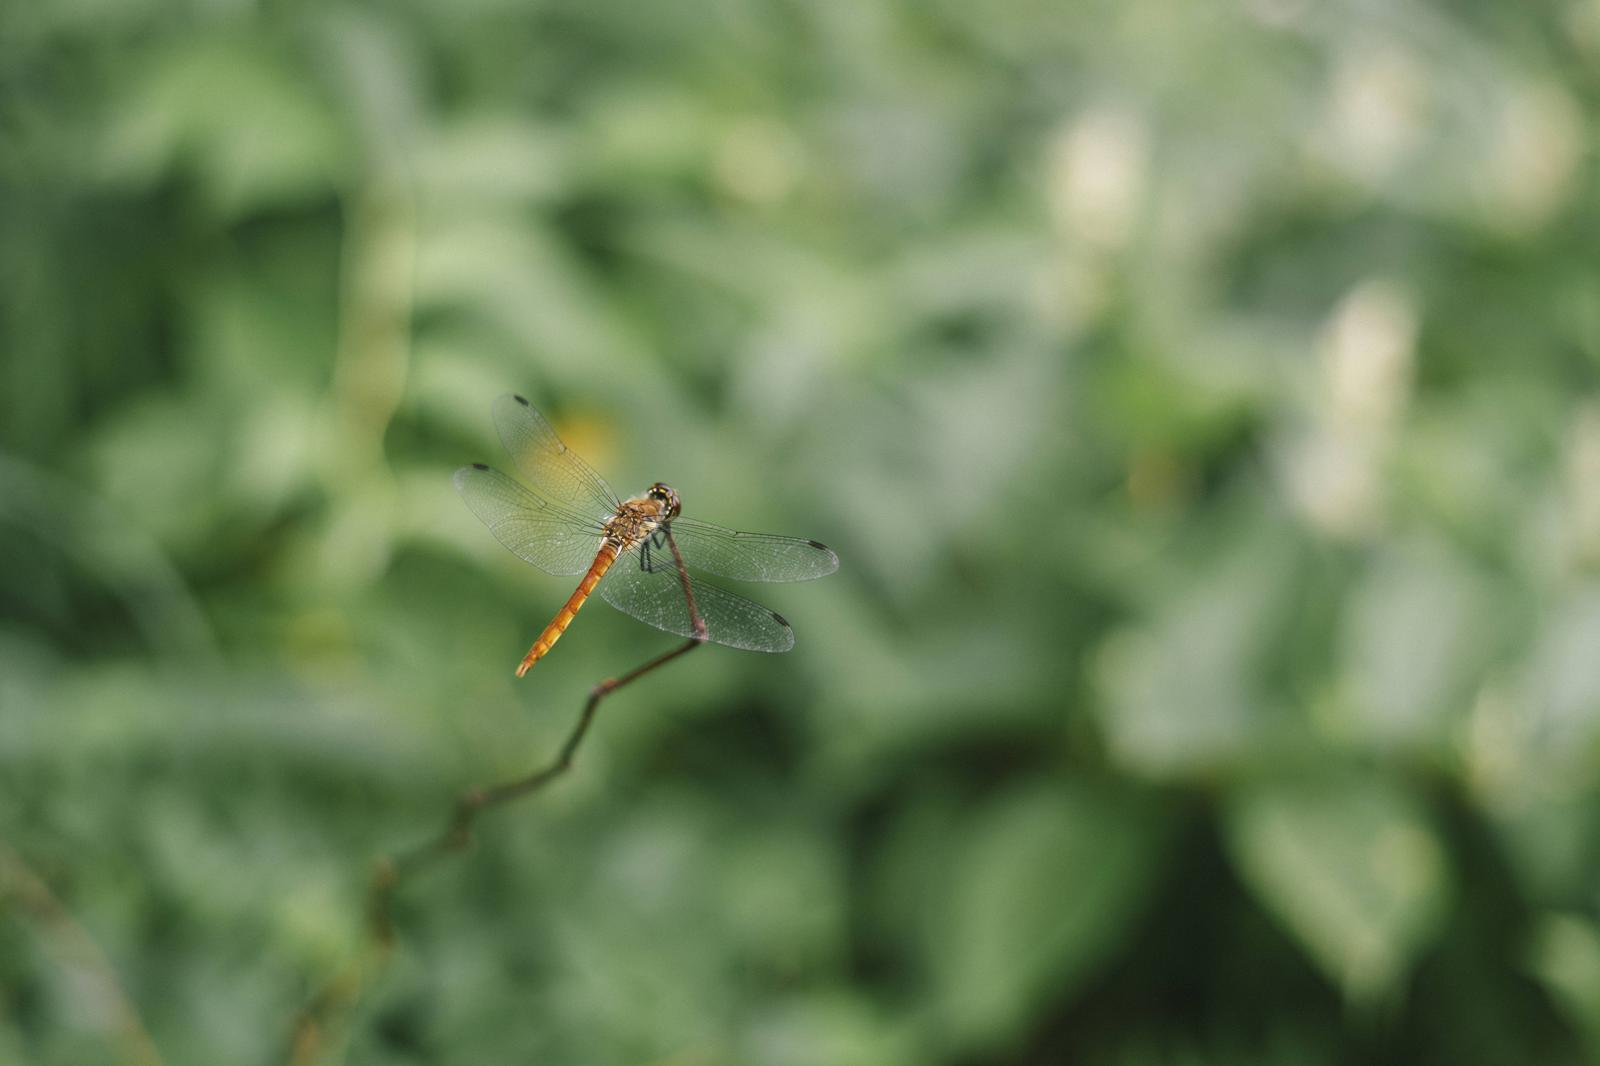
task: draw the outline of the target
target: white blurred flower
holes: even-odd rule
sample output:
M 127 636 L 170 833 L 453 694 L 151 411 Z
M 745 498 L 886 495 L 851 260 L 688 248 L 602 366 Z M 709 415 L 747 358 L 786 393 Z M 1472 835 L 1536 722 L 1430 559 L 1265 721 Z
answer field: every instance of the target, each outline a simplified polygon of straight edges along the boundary
M 1567 534 L 1570 539 L 1569 550 L 1575 563 L 1593 563 L 1600 559 L 1600 404 L 1590 402 L 1580 407 L 1573 423 L 1568 431 L 1564 449 L 1564 471 L 1568 509 Z
M 1126 107 L 1104 104 L 1088 109 L 1063 126 L 1051 147 L 1049 166 L 1050 209 L 1059 229 L 1067 238 L 1110 250 L 1127 244 L 1139 208 L 1145 198 L 1150 155 L 1149 132 L 1141 116 Z
M 1324 327 L 1319 347 L 1319 369 L 1309 421 L 1287 448 L 1284 466 L 1290 494 L 1309 520 L 1331 534 L 1350 536 L 1368 532 L 1376 522 L 1381 501 L 1382 468 L 1393 431 L 1408 404 L 1419 315 L 1413 298 L 1394 282 L 1369 278 L 1346 294 Z
M 1528 232 L 1542 226 L 1567 199 L 1584 147 L 1585 128 L 1582 114 L 1570 95 L 1553 84 L 1518 84 L 1508 89 L 1494 118 L 1494 134 L 1486 166 L 1485 214 L 1495 228 L 1514 233 Z
M 1360 427 L 1384 428 L 1397 420 L 1408 402 L 1413 356 L 1419 320 L 1413 299 L 1397 285 L 1385 280 L 1366 280 L 1345 296 L 1325 328 L 1319 350 L 1328 391 L 1329 411 L 1334 421 Z
M 1354 178 L 1375 185 L 1391 175 L 1402 164 L 1421 139 L 1431 106 L 1431 94 L 1426 71 L 1409 51 L 1392 42 L 1353 42 L 1338 59 L 1326 104 L 1326 114 L 1312 136 L 1320 154 Z

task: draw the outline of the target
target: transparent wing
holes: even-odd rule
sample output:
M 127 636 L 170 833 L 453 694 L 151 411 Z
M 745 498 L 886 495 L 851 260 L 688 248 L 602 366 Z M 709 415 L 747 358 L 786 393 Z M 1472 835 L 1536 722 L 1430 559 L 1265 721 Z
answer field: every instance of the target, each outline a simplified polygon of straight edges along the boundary
M 553 575 L 581 574 L 590 566 L 600 546 L 601 524 L 599 519 L 588 519 L 539 497 L 503 473 L 481 465 L 460 468 L 453 477 L 454 484 L 470 510 L 479 517 L 499 541 L 522 559 Z
M 659 629 L 685 637 L 692 635 L 689 611 L 677 570 L 670 560 L 669 550 L 639 548 L 618 558 L 599 586 L 602 597 L 616 609 Z M 793 630 L 782 616 L 754 602 L 696 579 L 691 584 L 698 612 L 707 625 L 709 640 L 732 648 L 765 652 L 787 652 L 794 644 Z M 668 559 L 662 567 L 659 556 Z
M 815 579 L 836 572 L 840 562 L 834 552 L 817 541 L 766 534 L 739 532 L 690 519 L 680 518 L 672 521 L 671 529 L 687 566 L 734 580 L 760 582 L 783 582 Z
M 493 418 L 501 440 L 516 464 L 538 493 L 559 504 L 581 513 L 595 512 L 609 515 L 617 508 L 619 500 L 604 479 L 564 444 L 547 421 L 521 396 L 507 394 L 498 398 L 493 405 Z

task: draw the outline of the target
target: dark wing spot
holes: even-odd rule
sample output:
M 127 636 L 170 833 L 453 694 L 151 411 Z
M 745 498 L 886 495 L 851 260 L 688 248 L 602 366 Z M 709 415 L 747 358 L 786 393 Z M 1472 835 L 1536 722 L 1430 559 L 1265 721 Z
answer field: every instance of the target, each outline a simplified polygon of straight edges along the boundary
M 807 543 L 814 548 L 824 551 L 829 551 L 826 545 L 814 540 L 808 540 Z
M 770 612 L 772 617 L 780 624 L 786 628 L 790 628 L 790 625 L 784 617 L 776 612 Z
M 474 469 L 481 471 L 487 471 L 490 469 L 487 465 L 480 463 L 471 464 Z
M 513 398 L 520 404 L 524 406 L 530 406 L 529 401 L 522 396 L 514 394 Z

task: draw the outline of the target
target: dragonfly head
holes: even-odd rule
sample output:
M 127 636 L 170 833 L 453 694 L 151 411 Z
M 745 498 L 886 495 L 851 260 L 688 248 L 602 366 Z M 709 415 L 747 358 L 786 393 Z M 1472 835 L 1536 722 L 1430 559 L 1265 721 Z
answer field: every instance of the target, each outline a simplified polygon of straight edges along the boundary
M 669 521 L 679 515 L 681 508 L 680 498 L 676 491 L 663 483 L 657 482 L 647 490 L 646 496 L 661 503 L 663 511 L 663 519 Z

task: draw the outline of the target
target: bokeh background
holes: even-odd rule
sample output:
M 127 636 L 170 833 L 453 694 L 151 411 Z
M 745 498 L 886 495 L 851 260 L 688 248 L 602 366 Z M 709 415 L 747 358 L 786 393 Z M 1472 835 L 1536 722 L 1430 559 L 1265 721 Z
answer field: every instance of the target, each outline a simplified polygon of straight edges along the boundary
M 1562 1063 L 1600 1060 L 1600 185 L 1600 3 L 960 2 L 155 3 L 150 0 L 7 4 L 0 34 L 0 1062 L 281 1063 L 296 1010 L 361 951 L 367 863 L 432 831 L 462 788 L 519 775 L 551 757 L 590 687 L 672 642 L 597 603 L 526 680 L 511 668 L 570 589 L 505 553 L 450 490 L 455 466 L 503 459 L 488 416 L 497 393 L 524 392 L 619 489 L 669 480 L 700 518 L 826 540 L 844 561 L 830 579 L 750 590 L 793 621 L 800 643 L 785 657 L 704 649 L 607 703 L 571 774 L 546 794 L 485 819 L 473 850 L 402 888 L 395 961 L 363 994 L 325 1062 L 475 1064 Z

